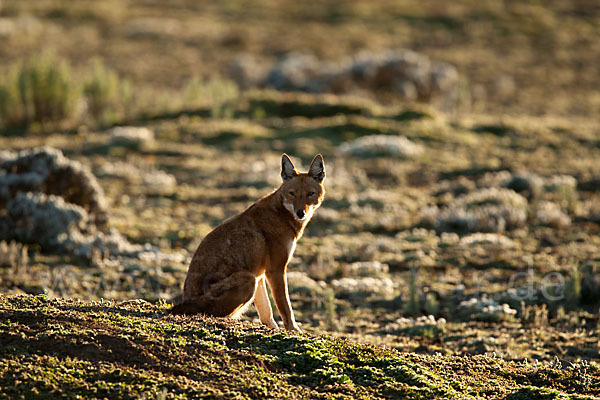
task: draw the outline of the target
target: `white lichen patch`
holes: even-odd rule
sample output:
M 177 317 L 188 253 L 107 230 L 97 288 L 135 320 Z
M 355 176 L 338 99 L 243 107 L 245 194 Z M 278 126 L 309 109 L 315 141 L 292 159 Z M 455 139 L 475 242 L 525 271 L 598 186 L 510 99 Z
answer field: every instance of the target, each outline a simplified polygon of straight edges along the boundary
M 0 157 L 4 159 L 0 164 L 0 206 L 4 205 L 20 193 L 37 192 L 60 196 L 67 202 L 75 204 L 89 212 L 96 223 L 101 225 L 106 222 L 107 205 L 103 190 L 90 170 L 78 161 L 67 159 L 60 150 L 49 147 L 39 147 L 15 153 L 3 152 Z
M 350 264 L 348 268 L 350 273 L 355 274 L 362 276 L 384 274 L 389 272 L 389 267 L 387 264 L 376 261 L 364 261 L 360 262 L 355 262 Z
M 437 231 L 444 232 L 499 232 L 523 226 L 527 218 L 527 199 L 510 189 L 498 188 L 484 188 L 467 194 L 456 199 L 447 206 L 439 211 L 435 219 L 434 225 Z
M 393 281 L 389 278 L 359 277 L 361 278 L 343 278 L 334 280 L 330 283 L 336 293 L 353 294 L 377 294 L 385 296 L 393 295 L 396 287 Z
M 368 135 L 352 141 L 341 144 L 339 148 L 341 154 L 362 157 L 387 156 L 405 159 L 409 159 L 417 157 L 423 154 L 424 150 L 422 146 L 414 143 L 403 136 L 381 135 Z
M 540 201 L 537 205 L 535 211 L 535 219 L 539 224 L 544 225 L 560 228 L 568 226 L 571 224 L 571 218 L 566 214 L 562 210 L 558 205 L 552 202 L 548 201 Z
M 503 248 L 514 248 L 515 246 L 514 242 L 509 238 L 503 235 L 494 233 L 475 233 L 465 236 L 459 240 L 459 244 L 465 247 L 478 246 L 476 245 Z
M 518 312 L 505 303 L 501 304 L 491 299 L 484 295 L 480 298 L 473 298 L 461 302 L 458 307 L 458 311 L 465 317 L 472 319 L 486 321 L 496 321 L 509 320 L 515 317 Z
M 302 293 L 306 295 L 315 296 L 322 296 L 328 285 L 322 281 L 317 281 L 311 278 L 304 272 L 295 271 L 287 272 L 287 282 L 289 287 L 290 293 Z
M 112 144 L 141 146 L 144 145 L 152 144 L 155 139 L 153 131 L 145 127 L 123 126 L 125 127 L 118 127 L 112 128 L 109 132 Z

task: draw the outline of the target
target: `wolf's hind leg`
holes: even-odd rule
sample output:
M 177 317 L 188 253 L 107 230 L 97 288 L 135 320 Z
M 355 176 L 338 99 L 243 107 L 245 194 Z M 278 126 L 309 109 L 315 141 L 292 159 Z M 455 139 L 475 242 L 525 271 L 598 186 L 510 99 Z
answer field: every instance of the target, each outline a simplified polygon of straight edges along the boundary
M 256 288 L 256 278 L 252 273 L 245 271 L 240 271 L 227 276 L 218 278 L 213 276 L 204 281 L 202 294 L 185 300 L 171 309 L 171 314 L 192 314 L 201 313 L 212 316 L 219 317 L 236 317 L 242 314 L 246 306 L 249 305 L 254 296 Z
M 212 284 L 208 289 L 206 294 L 201 299 L 206 305 L 206 309 L 205 313 L 213 316 L 220 317 L 233 316 L 242 311 L 244 306 L 250 303 L 254 296 L 256 288 L 256 277 L 252 273 L 245 271 L 241 271 L 232 274 L 219 281 Z

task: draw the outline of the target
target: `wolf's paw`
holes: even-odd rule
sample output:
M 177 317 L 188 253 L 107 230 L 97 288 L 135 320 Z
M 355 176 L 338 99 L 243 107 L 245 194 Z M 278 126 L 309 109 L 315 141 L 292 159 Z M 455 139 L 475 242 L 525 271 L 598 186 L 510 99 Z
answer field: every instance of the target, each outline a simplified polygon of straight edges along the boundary
M 303 332 L 297 324 L 297 323 L 294 322 L 294 323 L 290 325 L 285 327 L 287 330 L 291 331 L 295 331 L 301 333 Z
M 277 329 L 279 328 L 277 324 L 274 319 L 269 320 L 271 321 L 263 322 L 263 324 L 268 328 L 273 329 Z

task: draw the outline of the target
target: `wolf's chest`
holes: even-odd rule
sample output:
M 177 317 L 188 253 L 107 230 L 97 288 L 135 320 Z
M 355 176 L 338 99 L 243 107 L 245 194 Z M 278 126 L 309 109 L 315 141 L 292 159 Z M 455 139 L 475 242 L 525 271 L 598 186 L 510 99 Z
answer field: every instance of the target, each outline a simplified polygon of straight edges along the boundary
M 290 240 L 287 245 L 287 255 L 288 253 L 287 260 L 288 264 L 292 257 L 296 247 L 296 240 L 294 239 L 292 240 Z

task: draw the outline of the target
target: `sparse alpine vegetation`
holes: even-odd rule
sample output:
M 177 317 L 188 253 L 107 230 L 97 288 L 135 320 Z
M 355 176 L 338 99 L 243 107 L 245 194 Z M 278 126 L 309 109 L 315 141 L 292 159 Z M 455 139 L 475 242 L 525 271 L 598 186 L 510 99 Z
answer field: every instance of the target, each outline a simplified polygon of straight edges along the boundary
M 51 300 L 44 296 L 2 296 L 0 300 L 0 384 L 3 398 L 52 398 L 56 396 L 70 397 L 122 399 L 147 398 L 267 398 L 314 399 L 399 398 L 415 399 L 492 397 L 497 398 L 529 398 L 534 395 L 555 398 L 586 399 L 600 394 L 600 369 L 585 363 L 575 363 L 565 366 L 559 363 L 531 365 L 482 356 L 464 357 L 402 353 L 389 348 L 355 343 L 326 336 L 301 335 L 269 330 L 252 323 L 200 317 L 175 317 L 166 315 L 167 304 L 151 304 L 142 300 L 119 302 L 85 302 L 69 300 Z

